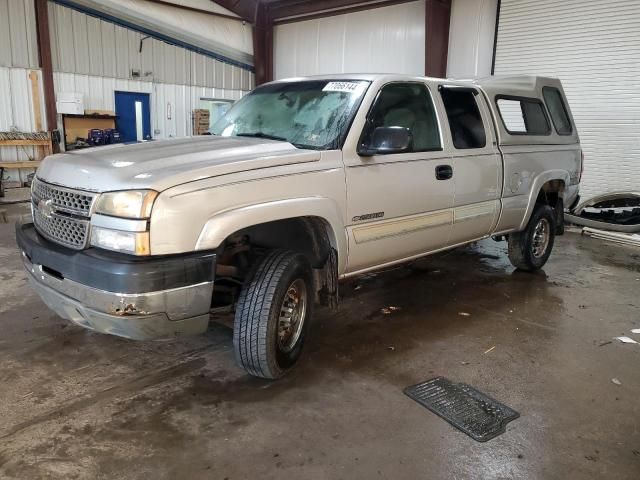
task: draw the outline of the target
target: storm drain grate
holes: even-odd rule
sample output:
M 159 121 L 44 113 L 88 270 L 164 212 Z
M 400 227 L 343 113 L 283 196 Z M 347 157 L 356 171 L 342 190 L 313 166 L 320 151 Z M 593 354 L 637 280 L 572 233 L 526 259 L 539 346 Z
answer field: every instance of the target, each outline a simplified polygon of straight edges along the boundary
M 437 377 L 425 382 L 405 388 L 404 393 L 448 422 L 477 441 L 482 442 L 488 441 L 504 432 L 507 423 L 519 417 L 519 413 L 482 393 L 469 385 L 453 383 L 443 377 Z

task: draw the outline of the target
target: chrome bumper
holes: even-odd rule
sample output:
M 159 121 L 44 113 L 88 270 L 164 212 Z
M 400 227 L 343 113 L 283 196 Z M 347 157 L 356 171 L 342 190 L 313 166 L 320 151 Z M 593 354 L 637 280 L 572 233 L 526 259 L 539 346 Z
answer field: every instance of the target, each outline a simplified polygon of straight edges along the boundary
M 207 329 L 213 287 L 213 281 L 166 290 L 135 294 L 109 292 L 84 285 L 69 279 L 61 279 L 46 272 L 41 265 L 33 264 L 23 252 L 22 257 L 31 284 L 47 306 L 63 318 L 67 319 L 80 326 L 99 332 L 137 340 L 162 339 L 201 333 Z

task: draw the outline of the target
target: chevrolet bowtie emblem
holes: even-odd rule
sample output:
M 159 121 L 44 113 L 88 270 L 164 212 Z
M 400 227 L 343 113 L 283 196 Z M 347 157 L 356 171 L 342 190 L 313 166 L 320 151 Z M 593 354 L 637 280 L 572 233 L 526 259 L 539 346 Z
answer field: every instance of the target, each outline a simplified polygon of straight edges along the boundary
M 46 199 L 48 200 L 41 199 L 38 203 L 38 210 L 44 217 L 49 219 L 55 211 L 52 204 L 52 200 L 50 199 Z

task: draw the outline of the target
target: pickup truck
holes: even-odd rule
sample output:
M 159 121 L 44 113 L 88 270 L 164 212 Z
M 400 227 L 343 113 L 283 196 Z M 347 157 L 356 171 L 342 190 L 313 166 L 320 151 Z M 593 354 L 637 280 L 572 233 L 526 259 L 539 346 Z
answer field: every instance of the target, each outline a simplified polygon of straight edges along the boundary
M 563 209 L 577 201 L 583 158 L 576 129 L 560 80 L 540 77 L 496 77 L 466 81 L 394 75 L 364 75 L 348 74 L 283 80 L 262 85 L 236 103 L 212 128 L 211 135 L 94 148 L 53 155 L 43 161 L 32 184 L 32 222 L 16 226 L 17 242 L 31 283 L 46 304 L 58 315 L 94 331 L 143 340 L 205 332 L 213 309 L 235 311 L 233 341 L 237 361 L 249 374 L 272 379 L 284 375 L 298 361 L 316 304 L 336 305 L 340 280 L 487 238 L 508 241 L 508 255 L 515 267 L 528 271 L 540 269 L 550 256 L 555 235 L 563 233 Z

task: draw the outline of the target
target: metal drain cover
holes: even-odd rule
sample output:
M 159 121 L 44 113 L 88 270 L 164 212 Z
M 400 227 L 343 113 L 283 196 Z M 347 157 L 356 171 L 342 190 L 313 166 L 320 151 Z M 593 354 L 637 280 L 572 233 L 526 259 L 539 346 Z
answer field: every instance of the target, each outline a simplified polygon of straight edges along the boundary
M 468 385 L 460 383 L 454 383 L 443 377 L 437 377 L 425 382 L 405 388 L 404 393 L 448 422 L 477 441 L 482 442 L 488 441 L 504 432 L 507 423 L 519 417 L 519 413 Z

